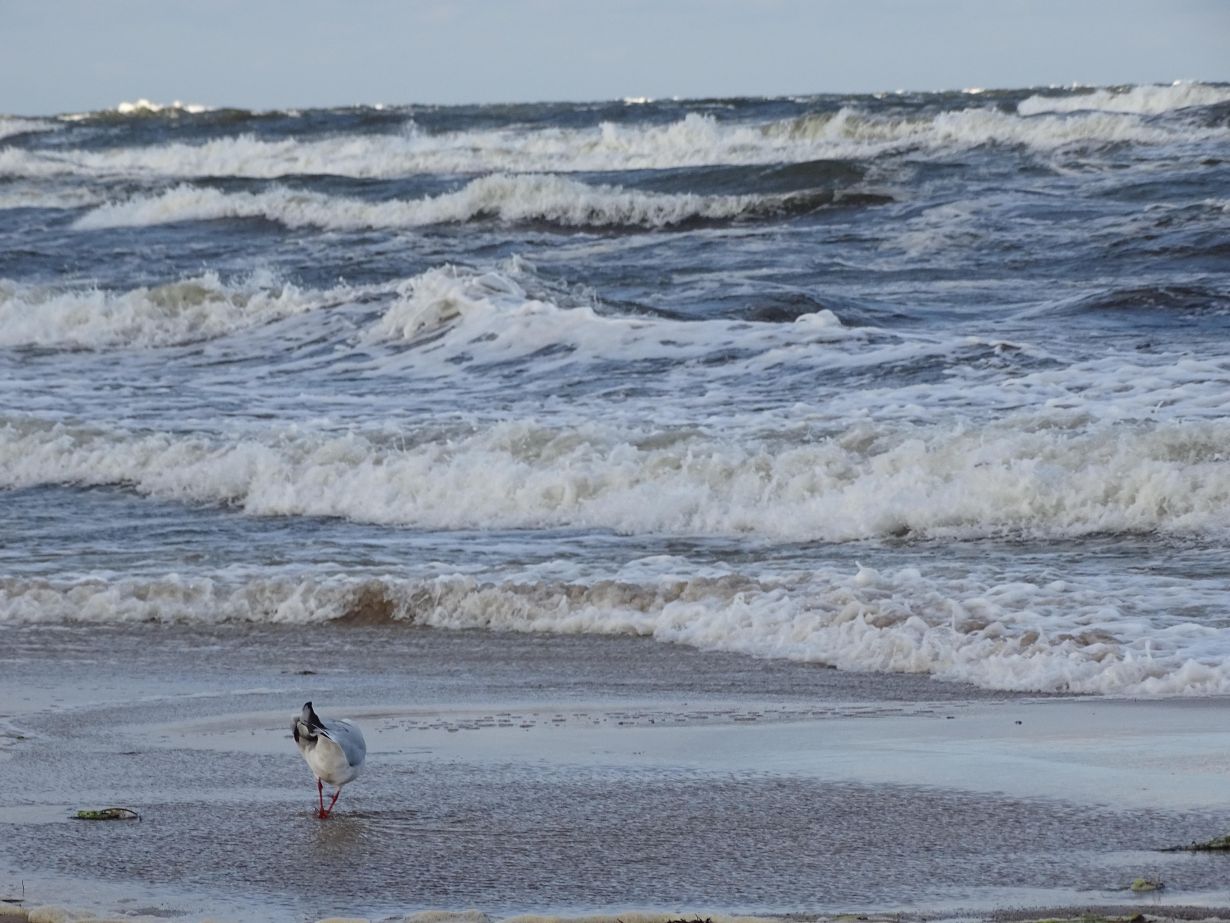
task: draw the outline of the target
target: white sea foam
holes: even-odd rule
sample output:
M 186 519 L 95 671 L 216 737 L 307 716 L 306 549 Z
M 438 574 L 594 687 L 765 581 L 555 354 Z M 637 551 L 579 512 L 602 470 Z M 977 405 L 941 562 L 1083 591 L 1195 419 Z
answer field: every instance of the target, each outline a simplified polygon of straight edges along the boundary
M 1177 82 L 1171 85 L 1143 85 L 1127 87 L 1094 89 L 1088 92 L 1076 92 L 1063 95 L 1032 95 L 1018 104 L 1018 111 L 1022 116 L 1048 112 L 1066 113 L 1090 110 L 1147 115 L 1158 114 L 1184 108 L 1217 105 L 1230 101 L 1230 86 L 1188 82 Z
M 840 111 L 761 123 L 720 121 L 711 115 L 694 113 L 666 125 L 622 125 L 608 122 L 594 128 L 572 129 L 523 127 L 429 134 L 409 125 L 403 133 L 365 136 L 345 135 L 309 140 L 262 140 L 247 134 L 195 144 L 178 143 L 99 150 L 48 150 L 0 149 L 0 173 L 11 175 L 52 175 L 60 173 L 125 176 L 228 176 L 268 178 L 297 174 L 328 174 L 361 177 L 395 177 L 419 173 L 550 172 L 657 169 L 715 164 L 751 164 L 870 158 L 886 152 L 916 148 L 957 150 L 990 143 L 1016 144 L 1044 151 L 1075 143 L 1133 142 L 1143 144 L 1227 139 L 1230 129 L 1159 124 L 1132 113 L 1098 111 L 1067 114 L 1019 115 L 984 106 L 915 117 L 890 117 L 848 107 Z
M 262 271 L 235 282 L 223 282 L 215 272 L 156 286 L 116 292 L 95 288 L 37 287 L 0 279 L 0 347 L 33 346 L 91 349 L 118 346 L 163 346 L 212 338 L 320 307 L 346 296 L 345 290 L 305 291 Z
M 759 364 L 772 364 L 777 358 L 771 350 L 793 348 L 815 352 L 818 345 L 863 337 L 864 331 L 845 327 L 830 310 L 801 315 L 792 325 L 719 320 L 700 322 L 626 315 L 603 315 L 590 306 L 562 307 L 550 301 L 531 297 L 516 279 L 533 273 L 519 260 L 501 272 L 477 273 L 448 266 L 436 268 L 404 282 L 398 288 L 398 296 L 369 331 L 372 340 L 415 341 L 429 335 L 434 339 L 414 353 L 415 364 L 434 361 L 446 367 L 463 353 L 485 362 L 502 361 L 536 354 L 550 347 L 556 356 L 538 355 L 535 368 L 540 372 L 577 354 L 586 359 L 698 358 L 736 344 L 750 356 L 760 355 Z
M 637 534 L 748 535 L 781 541 L 846 541 L 891 536 L 976 538 L 989 536 L 1072 537 L 1101 533 L 1223 534 L 1230 517 L 1229 425 L 1222 421 L 1157 425 L 1093 425 L 1072 430 L 1037 426 L 1037 417 L 1016 415 L 987 425 L 855 425 L 828 437 L 807 431 L 764 435 L 587 423 L 560 427 L 516 420 L 456 431 L 317 432 L 299 427 L 224 436 L 194 436 L 59 424 L 19 416 L 0 426 L 0 487 L 19 488 L 51 484 L 120 485 L 159 498 L 230 505 L 252 515 L 324 516 L 435 529 L 581 527 Z
M 896 117 L 874 116 L 846 106 L 835 114 L 806 116 L 765 128 L 769 137 L 792 140 L 795 145 L 809 144 L 817 149 L 832 148 L 832 156 L 864 156 L 912 147 L 963 149 L 989 144 L 1011 144 L 1046 151 L 1074 144 L 1101 144 L 1117 142 L 1160 144 L 1182 139 L 1173 129 L 1150 125 L 1137 117 L 1095 112 L 1074 117 L 1042 116 L 1027 119 L 992 107 L 969 108 L 922 117 Z M 1220 128 L 1200 131 L 1190 137 L 1226 137 L 1230 133 Z
M 431 579 L 272 577 L 235 580 L 171 576 L 151 580 L 84 577 L 76 581 L 0 578 L 0 623 L 189 621 L 211 623 L 230 620 L 309 625 L 339 618 L 400 621 L 443 628 L 608 635 L 629 634 L 706 649 L 829 664 L 843 669 L 922 673 L 996 689 L 1127 694 L 1222 694 L 1230 692 L 1230 632 L 1223 628 L 1155 617 L 1177 605 L 1225 608 L 1226 589 L 1215 584 L 1176 591 L 1139 578 L 1005 580 L 1002 576 L 926 574 L 913 567 L 890 570 L 818 568 L 765 580 L 731 572 L 720 576 L 690 576 L 685 563 L 672 558 L 652 577 L 638 581 L 542 582 L 443 574 Z
M 213 108 L 199 104 L 186 103 L 176 100 L 169 104 L 159 104 L 143 98 L 133 101 L 125 101 L 118 104 L 114 111 L 121 115 L 142 114 L 158 114 L 166 112 L 183 112 L 191 114 L 199 114 L 209 111 Z
M 142 226 L 183 221 L 231 218 L 261 218 L 292 227 L 308 226 L 332 229 L 393 228 L 460 222 L 489 217 L 505 221 L 545 221 L 566 226 L 631 226 L 664 227 L 695 219 L 730 219 L 755 210 L 768 211 L 786 200 L 751 196 L 713 196 L 643 193 L 606 185 L 588 185 L 562 176 L 498 174 L 475 179 L 457 191 L 417 200 L 368 201 L 281 188 L 255 193 L 231 192 L 181 185 L 155 196 L 143 196 L 100 206 L 75 221 L 78 229 Z

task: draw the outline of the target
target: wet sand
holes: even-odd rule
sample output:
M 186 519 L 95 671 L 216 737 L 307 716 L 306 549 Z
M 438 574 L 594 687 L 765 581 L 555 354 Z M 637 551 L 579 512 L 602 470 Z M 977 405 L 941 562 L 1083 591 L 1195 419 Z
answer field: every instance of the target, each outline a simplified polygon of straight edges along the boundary
M 1230 856 L 1158 852 L 1160 848 L 1230 832 L 1230 710 L 1215 700 L 1140 702 L 1001 695 L 912 676 L 862 674 L 692 650 L 635 638 L 547 637 L 369 627 L 187 629 L 144 625 L 133 629 L 7 629 L 0 669 L 0 765 L 8 795 L 0 811 L 0 895 L 25 885 L 28 906 L 52 903 L 113 915 L 155 912 L 185 919 L 312 920 L 336 914 L 380 918 L 427 910 L 618 915 L 637 908 L 679 915 L 897 913 L 920 917 L 985 917 L 1013 908 L 1127 907 L 1158 915 L 1181 906 L 1230 907 Z M 309 697 L 324 715 L 353 716 L 364 726 L 369 748 L 367 773 L 343 793 L 334 819 L 317 821 L 313 780 L 288 737 L 290 716 Z M 139 810 L 141 822 L 70 822 L 72 809 L 117 804 Z M 1138 877 L 1165 880 L 1165 891 L 1140 895 L 1127 888 Z

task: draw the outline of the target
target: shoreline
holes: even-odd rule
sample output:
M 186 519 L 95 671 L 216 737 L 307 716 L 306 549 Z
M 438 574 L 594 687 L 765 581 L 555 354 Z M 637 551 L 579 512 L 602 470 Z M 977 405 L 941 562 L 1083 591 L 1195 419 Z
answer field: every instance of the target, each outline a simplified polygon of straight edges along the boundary
M 18 734 L 0 755 L 15 797 L 0 806 L 0 894 L 24 880 L 29 901 L 92 909 L 130 918 L 135 906 L 186 919 L 298 921 L 355 911 L 376 920 L 439 908 L 476 908 L 500 923 L 529 907 L 571 917 L 616 913 L 625 907 L 712 908 L 779 918 L 836 920 L 853 908 L 894 908 L 893 919 L 1032 919 L 1030 908 L 1128 907 L 1157 914 L 1163 901 L 1230 909 L 1223 857 L 1157 852 L 1230 831 L 1225 794 L 1230 715 L 1222 700 L 1118 700 L 985 694 L 914 676 L 857 674 L 658 644 L 649 640 L 338 628 L 298 635 L 289 630 L 207 632 L 161 629 L 155 644 L 140 628 L 32 637 L 2 665 L 0 692 Z M 327 824 L 314 819 L 315 786 L 289 739 L 289 716 L 309 697 L 323 715 L 358 719 L 368 740 L 368 766 Z M 70 822 L 71 810 L 110 805 L 135 808 L 141 823 Z M 322 902 L 300 891 L 297 871 L 335 883 Z M 1167 890 L 1118 903 L 1135 878 L 1161 879 Z
M 864 912 L 856 911 L 837 914 L 730 915 L 705 912 L 663 912 L 641 911 L 605 914 L 597 913 L 572 916 L 523 912 L 501 917 L 474 911 L 430 910 L 372 916 L 339 914 L 304 918 L 305 923 L 956 923 L 961 920 L 970 923 L 1199 923 L 1203 921 L 1230 921 L 1230 906 L 1208 906 L 1195 904 L 1153 905 L 1143 909 L 1139 904 L 1079 904 L 1075 905 L 1008 908 L 973 914 L 957 910 L 949 914 Z M 24 908 L 0 903 L 0 923 L 150 923 L 173 915 L 152 907 L 142 908 L 148 912 L 108 916 L 52 905 Z

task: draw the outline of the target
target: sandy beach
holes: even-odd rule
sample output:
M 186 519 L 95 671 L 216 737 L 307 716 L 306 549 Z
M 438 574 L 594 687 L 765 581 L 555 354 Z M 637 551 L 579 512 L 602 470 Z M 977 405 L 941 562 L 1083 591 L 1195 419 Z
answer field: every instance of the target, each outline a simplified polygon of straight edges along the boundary
M 633 910 L 671 916 L 895 914 L 913 918 L 988 918 L 1010 907 L 1054 917 L 1096 906 L 1160 916 L 1194 905 L 1213 917 L 1230 904 L 1225 856 L 1158 851 L 1230 831 L 1225 795 L 1230 718 L 1221 700 L 1143 701 L 1005 695 L 909 675 L 863 674 L 686 649 L 633 638 L 552 637 L 341 625 L 303 637 L 289 629 L 230 626 L 209 630 L 144 627 L 86 632 L 33 628 L 14 630 L 0 681 L 6 733 L 1 764 L 10 796 L 0 810 L 0 897 L 25 888 L 25 908 L 55 905 L 128 920 L 138 913 L 190 920 L 312 920 L 337 915 L 384 919 L 431 911 L 624 917 Z M 290 715 L 309 697 L 321 711 L 359 720 L 370 747 L 366 774 L 344 792 L 333 819 L 314 818 L 315 786 L 289 738 Z M 112 805 L 132 807 L 140 822 L 70 821 L 73 810 Z M 1163 890 L 1144 894 L 1129 890 L 1138 877 L 1166 883 Z

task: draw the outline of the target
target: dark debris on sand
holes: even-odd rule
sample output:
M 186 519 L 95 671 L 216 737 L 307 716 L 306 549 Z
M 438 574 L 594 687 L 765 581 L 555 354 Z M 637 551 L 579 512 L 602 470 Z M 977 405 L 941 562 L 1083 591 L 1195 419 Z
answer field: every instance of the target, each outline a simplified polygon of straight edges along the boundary
M 1195 842 L 1182 846 L 1166 847 L 1160 851 L 1166 852 L 1179 852 L 1183 851 L 1202 852 L 1230 852 L 1230 834 L 1205 841 Z
M 1110 906 L 1100 905 L 1085 907 L 1007 909 L 992 912 L 984 918 L 991 923 L 1152 923 L 1175 920 L 1190 921 L 1217 920 L 1230 920 L 1230 908 L 1191 906 L 1154 906 L 1147 914 L 1132 906 Z

